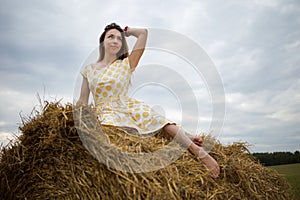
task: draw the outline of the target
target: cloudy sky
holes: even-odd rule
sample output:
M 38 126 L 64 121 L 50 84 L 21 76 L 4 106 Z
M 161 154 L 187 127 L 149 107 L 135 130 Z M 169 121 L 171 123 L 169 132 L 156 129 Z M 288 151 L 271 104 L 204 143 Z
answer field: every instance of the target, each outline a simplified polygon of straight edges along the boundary
M 21 122 L 20 115 L 29 116 L 34 106 L 39 107 L 37 93 L 44 100 L 53 101 L 62 99 L 63 104 L 72 101 L 78 80 L 79 69 L 97 45 L 98 37 L 107 23 L 116 22 L 122 26 L 141 27 L 173 31 L 189 38 L 202 47 L 214 63 L 223 83 L 226 103 L 226 113 L 223 127 L 219 138 L 222 143 L 226 144 L 234 142 L 245 141 L 253 145 L 250 150 L 255 152 L 276 151 L 293 151 L 300 150 L 300 2 L 296 0 L 246 0 L 218 1 L 212 0 L 200 1 L 196 0 L 184 1 L 175 0 L 157 1 L 140 1 L 136 0 L 116 1 L 89 0 L 85 1 L 31 0 L 22 1 L 12 0 L 0 0 L 0 75 L 0 143 L 5 144 L 14 134 L 18 134 L 18 127 Z M 154 101 L 158 99 L 170 99 L 170 96 L 156 95 L 165 90 L 159 89 L 155 90 L 148 88 L 147 92 L 136 92 L 136 96 Z M 203 106 L 198 102 L 202 114 L 197 117 L 204 126 L 212 111 L 203 100 Z M 196 87 L 198 97 L 209 102 L 209 91 L 200 83 Z M 154 55 L 146 52 L 140 64 L 145 65 Z M 177 111 L 170 106 L 165 112 L 172 112 L 165 115 L 175 116 Z M 176 102 L 166 101 L 176 107 Z M 174 82 L 175 86 L 180 88 L 181 84 Z M 150 41 L 155 39 L 149 34 Z M 157 104 L 165 105 L 158 100 Z

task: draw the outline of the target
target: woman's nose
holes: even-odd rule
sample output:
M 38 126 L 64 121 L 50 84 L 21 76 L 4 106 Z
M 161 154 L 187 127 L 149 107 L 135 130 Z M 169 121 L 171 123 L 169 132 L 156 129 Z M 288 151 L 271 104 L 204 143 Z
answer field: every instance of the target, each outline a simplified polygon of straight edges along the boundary
M 118 39 L 116 38 L 114 38 L 113 41 L 114 43 L 118 43 Z

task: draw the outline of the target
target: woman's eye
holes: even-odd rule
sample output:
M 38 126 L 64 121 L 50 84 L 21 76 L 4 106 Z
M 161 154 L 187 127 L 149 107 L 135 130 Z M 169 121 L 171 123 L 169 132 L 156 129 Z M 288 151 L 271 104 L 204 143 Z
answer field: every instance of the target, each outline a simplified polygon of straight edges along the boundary
M 109 39 L 113 39 L 117 38 L 117 40 L 122 41 L 122 38 L 117 36 L 111 35 L 108 36 Z

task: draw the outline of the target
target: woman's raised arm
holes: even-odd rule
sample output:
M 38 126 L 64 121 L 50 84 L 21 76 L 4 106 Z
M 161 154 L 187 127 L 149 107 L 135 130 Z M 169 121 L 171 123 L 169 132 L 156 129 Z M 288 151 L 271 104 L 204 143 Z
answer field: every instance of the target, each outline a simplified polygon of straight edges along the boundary
M 132 36 L 136 37 L 137 39 L 132 51 L 129 56 L 129 61 L 131 69 L 134 70 L 138 64 L 139 61 L 144 51 L 146 45 L 148 34 L 148 30 L 144 28 L 134 28 L 126 27 L 125 30 L 125 34 L 127 37 Z

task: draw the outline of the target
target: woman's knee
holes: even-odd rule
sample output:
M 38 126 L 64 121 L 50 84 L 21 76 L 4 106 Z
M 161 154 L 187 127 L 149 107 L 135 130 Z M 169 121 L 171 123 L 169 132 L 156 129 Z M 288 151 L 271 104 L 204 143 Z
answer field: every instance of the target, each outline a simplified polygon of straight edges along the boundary
M 168 124 L 163 127 L 163 131 L 169 136 L 170 136 L 174 137 L 177 133 L 178 131 L 178 127 L 174 124 Z
M 166 124 L 163 128 L 164 131 L 167 132 L 171 131 L 174 125 L 175 126 L 174 124 L 173 124 Z

